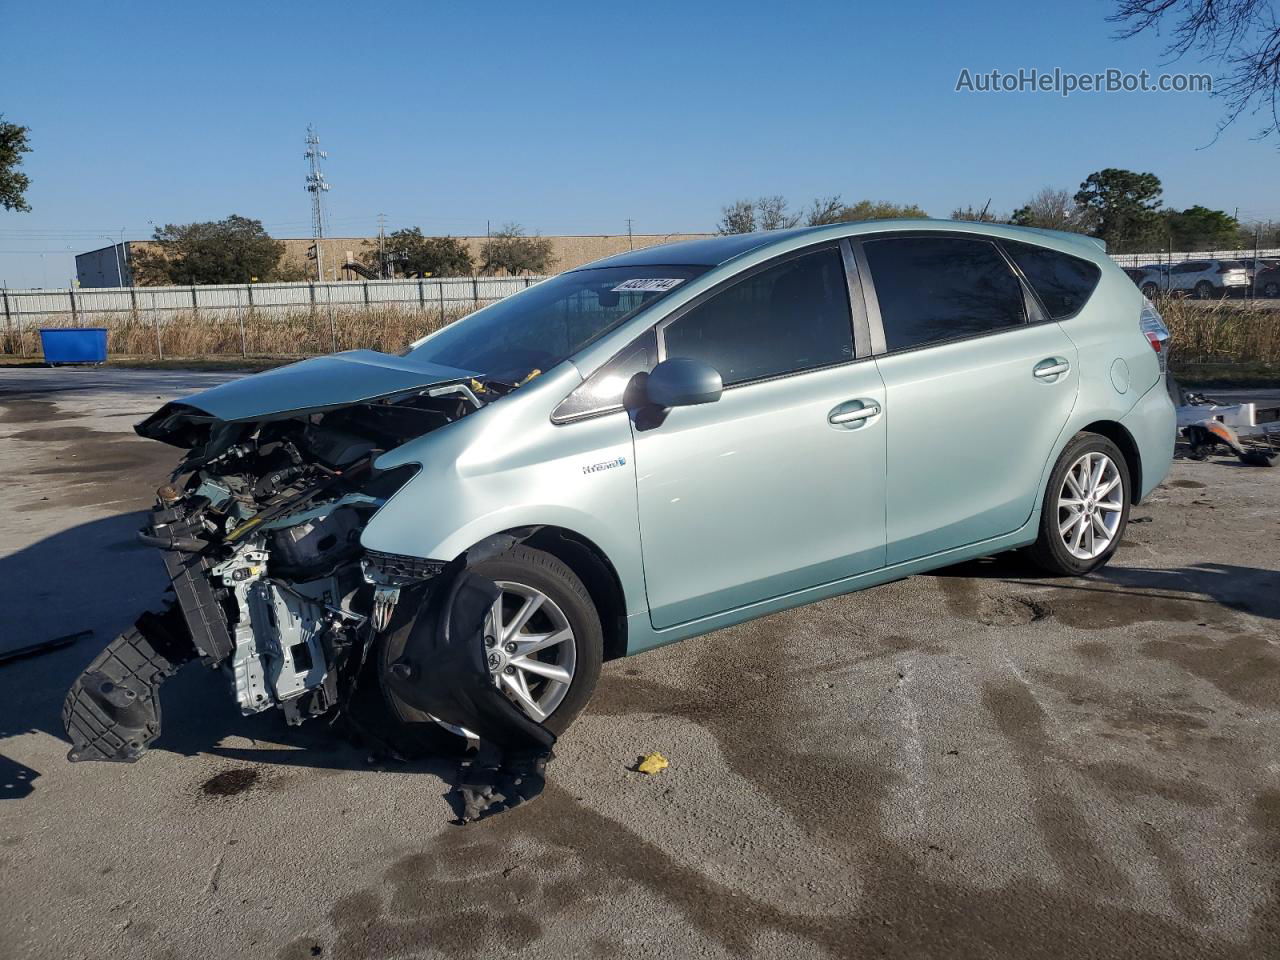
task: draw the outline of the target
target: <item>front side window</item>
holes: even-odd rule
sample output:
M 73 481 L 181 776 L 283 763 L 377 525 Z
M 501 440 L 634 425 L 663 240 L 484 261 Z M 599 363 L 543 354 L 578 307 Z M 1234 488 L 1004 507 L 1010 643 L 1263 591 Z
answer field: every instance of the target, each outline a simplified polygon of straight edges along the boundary
M 1026 321 L 1022 286 L 994 244 L 985 240 L 945 237 L 899 237 L 864 241 L 864 248 L 879 305 L 887 350 L 901 350 L 941 341 L 973 336 L 1021 325 Z
M 520 382 L 535 370 L 545 372 L 627 320 L 631 315 L 671 292 L 707 269 L 699 266 L 667 266 L 633 265 L 575 270 L 558 275 L 451 324 L 406 353 L 412 358 L 456 368 L 485 378 L 512 383 Z
M 663 328 L 665 357 L 687 357 L 704 361 L 720 372 L 725 387 L 845 362 L 853 357 L 852 323 L 843 261 L 838 249 L 829 248 L 787 260 L 740 280 Z
M 1079 312 L 1098 284 L 1101 274 L 1099 267 L 1087 260 L 1031 244 L 1001 240 L 1002 246 L 1022 272 L 1039 298 L 1050 318 L 1054 320 L 1064 319 Z

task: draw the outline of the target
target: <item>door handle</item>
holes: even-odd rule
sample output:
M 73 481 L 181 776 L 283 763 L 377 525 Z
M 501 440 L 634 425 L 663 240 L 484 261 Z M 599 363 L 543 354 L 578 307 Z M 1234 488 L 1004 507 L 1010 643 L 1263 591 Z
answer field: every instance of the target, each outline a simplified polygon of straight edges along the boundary
M 828 419 L 829 423 L 835 426 L 858 426 L 882 413 L 880 403 L 870 399 L 850 401 L 840 404 L 829 413 Z
M 1071 365 L 1065 359 L 1057 358 L 1048 358 L 1037 364 L 1033 370 L 1033 375 L 1037 378 L 1044 380 L 1053 380 L 1069 371 Z

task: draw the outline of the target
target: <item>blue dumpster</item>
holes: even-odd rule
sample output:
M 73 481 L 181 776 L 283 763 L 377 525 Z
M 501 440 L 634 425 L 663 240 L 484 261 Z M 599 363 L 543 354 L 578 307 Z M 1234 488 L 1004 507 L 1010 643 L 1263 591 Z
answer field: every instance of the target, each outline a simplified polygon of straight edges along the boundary
M 52 364 L 87 363 L 104 363 L 107 357 L 107 328 L 40 328 L 40 334 L 45 363 Z

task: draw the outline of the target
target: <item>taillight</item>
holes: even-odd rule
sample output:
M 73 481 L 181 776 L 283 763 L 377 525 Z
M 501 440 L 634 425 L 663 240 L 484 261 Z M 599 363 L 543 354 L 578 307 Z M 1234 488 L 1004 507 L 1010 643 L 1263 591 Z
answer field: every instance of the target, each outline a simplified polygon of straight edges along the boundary
M 1143 305 L 1140 315 L 1140 329 L 1151 345 L 1159 360 L 1159 368 L 1162 375 L 1166 372 L 1168 361 L 1168 347 L 1167 342 L 1170 338 L 1170 334 L 1159 313 L 1151 302 L 1144 298 Z

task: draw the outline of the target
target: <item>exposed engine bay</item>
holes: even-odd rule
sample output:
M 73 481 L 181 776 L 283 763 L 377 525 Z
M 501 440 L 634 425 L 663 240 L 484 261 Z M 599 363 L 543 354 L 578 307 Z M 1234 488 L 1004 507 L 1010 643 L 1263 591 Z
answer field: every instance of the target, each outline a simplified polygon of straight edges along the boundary
M 243 714 L 279 707 L 291 725 L 319 716 L 349 716 L 360 677 L 369 675 L 370 652 L 378 635 L 390 627 L 399 605 L 401 630 L 430 630 L 415 624 L 434 581 L 455 586 L 461 572 L 445 563 L 365 551 L 359 537 L 371 516 L 417 473 L 416 465 L 378 471 L 374 462 L 384 452 L 456 421 L 517 387 L 473 380 L 418 389 L 326 410 L 230 422 L 183 404 L 169 404 L 135 428 L 138 433 L 188 450 L 167 484 L 157 489 L 157 503 L 139 539 L 162 551 L 175 602 L 161 614 L 149 613 L 103 651 L 69 691 L 62 716 L 72 743 L 69 760 L 136 761 L 160 732 L 159 685 L 185 663 L 197 660 L 222 672 Z M 480 651 L 483 613 L 456 641 L 474 644 L 475 674 L 464 681 L 487 688 L 469 702 L 493 698 L 484 717 L 463 711 L 437 718 L 430 708 L 462 680 L 405 663 L 396 665 L 396 683 L 403 696 L 457 738 L 478 736 L 460 723 L 489 724 L 499 742 L 509 728 L 517 732 L 503 747 L 533 747 L 534 764 L 544 763 L 554 737 L 525 718 L 495 689 Z M 413 604 L 398 604 L 402 591 L 413 595 Z

